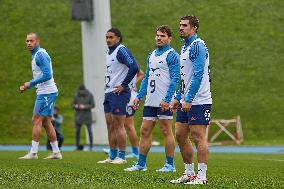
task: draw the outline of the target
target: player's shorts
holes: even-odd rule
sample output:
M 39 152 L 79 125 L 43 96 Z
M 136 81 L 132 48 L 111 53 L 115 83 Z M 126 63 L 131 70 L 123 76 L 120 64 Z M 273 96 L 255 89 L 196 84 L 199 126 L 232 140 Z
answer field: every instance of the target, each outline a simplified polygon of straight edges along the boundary
M 126 117 L 129 117 L 134 116 L 134 115 L 136 111 L 133 106 L 131 106 L 127 105 Z
M 148 106 L 144 106 L 143 113 L 143 119 L 146 120 L 156 121 L 158 119 L 173 119 L 173 113 L 169 110 L 164 111 L 162 112 L 160 107 L 154 107 Z
M 104 112 L 107 113 L 111 113 L 115 115 L 126 115 L 127 113 L 126 108 L 127 110 L 127 103 L 129 102 L 130 98 L 130 92 L 129 90 L 125 90 L 119 94 L 111 92 L 105 94 L 105 99 L 103 104 L 104 106 Z
M 36 96 L 36 99 L 34 107 L 33 115 L 48 116 L 52 117 L 51 116 L 53 115 L 54 107 L 58 94 L 59 93 L 52 93 L 50 94 L 41 94 Z
M 189 125 L 209 125 L 210 119 L 211 105 L 192 105 L 191 109 L 187 112 L 182 112 L 181 109 L 181 105 L 180 103 L 177 111 L 176 122 L 185 123 L 186 123 Z

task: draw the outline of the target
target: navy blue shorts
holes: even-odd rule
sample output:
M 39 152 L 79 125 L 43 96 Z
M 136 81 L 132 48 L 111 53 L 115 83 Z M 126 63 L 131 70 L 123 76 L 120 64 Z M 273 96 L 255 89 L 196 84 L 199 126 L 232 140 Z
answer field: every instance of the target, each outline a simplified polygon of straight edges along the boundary
M 104 112 L 107 113 L 111 113 L 115 115 L 126 115 L 127 113 L 127 103 L 129 102 L 130 98 L 130 91 L 128 90 L 126 91 L 124 91 L 119 94 L 111 92 L 105 94 L 105 99 L 103 104 L 104 106 Z
M 158 119 L 173 119 L 173 114 L 170 110 L 164 111 L 162 112 L 160 107 L 154 107 L 148 106 L 144 106 L 143 113 L 143 119 L 148 120 L 156 121 Z
M 181 109 L 181 105 L 180 103 L 177 111 L 176 122 L 185 123 L 186 123 L 189 125 L 209 125 L 210 120 L 211 106 L 212 105 L 192 105 L 191 109 L 187 112 L 182 112 Z
M 51 117 L 53 115 L 54 107 L 58 94 L 59 93 L 53 93 L 49 94 L 41 94 L 36 96 L 35 104 L 34 106 L 33 115 L 47 116 Z

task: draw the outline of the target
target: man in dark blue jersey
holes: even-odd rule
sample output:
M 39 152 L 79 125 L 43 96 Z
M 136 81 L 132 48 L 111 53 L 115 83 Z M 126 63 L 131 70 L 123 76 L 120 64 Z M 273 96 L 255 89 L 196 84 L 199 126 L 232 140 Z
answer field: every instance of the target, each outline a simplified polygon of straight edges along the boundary
M 112 28 L 107 31 L 106 36 L 106 41 L 108 48 L 106 55 L 106 60 L 105 87 L 105 93 L 104 108 L 108 131 L 108 135 L 110 150 L 110 156 L 105 160 L 97 162 L 100 163 L 105 163 L 122 164 L 126 163 L 125 155 L 126 141 L 126 132 L 124 126 L 125 121 L 127 112 L 127 103 L 129 102 L 131 94 L 129 87 L 129 84 L 135 76 L 139 70 L 138 64 L 130 51 L 122 44 L 122 36 L 120 30 L 116 28 Z

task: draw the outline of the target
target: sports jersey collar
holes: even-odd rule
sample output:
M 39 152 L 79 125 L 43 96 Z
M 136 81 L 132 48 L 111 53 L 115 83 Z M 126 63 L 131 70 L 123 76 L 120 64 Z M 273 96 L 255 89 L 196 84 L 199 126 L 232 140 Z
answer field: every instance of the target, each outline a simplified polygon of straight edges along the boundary
M 122 43 L 118 42 L 116 44 L 110 47 L 109 48 L 108 46 L 109 50 L 108 54 L 110 55 L 117 47 L 118 46 Z
M 197 34 L 195 34 L 192 36 L 184 39 L 185 46 L 189 46 L 196 38 L 197 40 Z
M 155 50 L 155 55 L 158 56 L 159 56 L 171 48 L 169 44 L 167 44 L 161 47 L 158 47 L 156 51 Z
M 36 53 L 40 48 L 40 46 L 38 46 L 34 48 L 31 53 L 32 53 L 32 59 Z

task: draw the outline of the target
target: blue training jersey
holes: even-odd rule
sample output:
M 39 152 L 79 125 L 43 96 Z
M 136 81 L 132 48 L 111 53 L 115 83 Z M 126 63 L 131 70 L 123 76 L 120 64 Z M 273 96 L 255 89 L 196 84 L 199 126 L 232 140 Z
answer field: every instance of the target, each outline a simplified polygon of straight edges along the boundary
M 177 99 L 188 102 L 192 103 L 193 105 L 212 104 L 212 100 L 210 88 L 210 80 L 209 55 L 207 47 L 204 41 L 197 37 L 197 35 L 192 36 L 192 37 L 185 39 L 185 44 L 182 46 L 180 58 L 181 64 L 181 83 L 180 88 L 177 95 Z
M 32 68 L 33 78 L 30 82 L 30 87 L 34 87 L 34 85 L 37 89 L 36 91 L 38 95 L 41 94 L 49 94 L 58 92 L 53 76 L 52 64 L 51 59 L 46 50 L 39 47 L 36 47 L 32 52 Z

